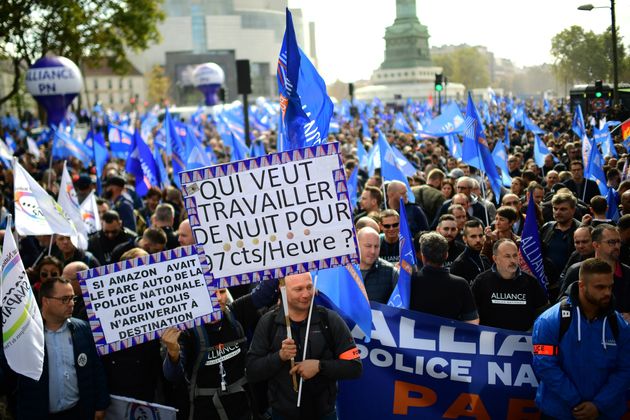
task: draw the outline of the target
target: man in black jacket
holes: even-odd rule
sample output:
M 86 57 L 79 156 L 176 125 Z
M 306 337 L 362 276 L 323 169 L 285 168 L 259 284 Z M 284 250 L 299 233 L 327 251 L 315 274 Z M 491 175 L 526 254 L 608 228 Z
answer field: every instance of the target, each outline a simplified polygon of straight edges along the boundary
M 477 220 L 471 220 L 465 223 L 463 231 L 463 239 L 466 245 L 464 250 L 453 262 L 450 268 L 450 273 L 465 279 L 471 284 L 476 276 L 490 268 L 491 264 L 487 257 L 481 254 L 485 238 L 483 226 L 481 222 Z
M 136 233 L 127 228 L 123 227 L 122 221 L 116 211 L 112 210 L 108 210 L 101 216 L 102 226 L 102 230 L 90 237 L 88 244 L 88 249 L 98 260 L 103 265 L 109 264 L 117 261 L 112 261 L 111 256 L 115 247 L 121 244 L 132 240 L 136 238 Z
M 338 379 L 355 379 L 361 375 L 362 369 L 359 352 L 347 326 L 335 312 L 319 307 L 313 309 L 309 337 L 306 337 L 306 324 L 314 291 L 310 273 L 285 277 L 287 291 L 288 315 L 295 340 L 287 338 L 284 310 L 280 309 L 269 312 L 262 317 L 255 331 L 247 358 L 247 377 L 250 382 L 268 381 L 269 399 L 274 415 L 289 419 L 336 419 L 335 406 L 337 388 L 336 383 Z M 293 373 L 304 380 L 300 407 L 297 407 L 297 392 L 293 389 L 292 378 Z M 307 357 L 303 359 L 303 348 L 308 342 Z M 291 368 L 291 358 L 295 360 L 295 367 Z

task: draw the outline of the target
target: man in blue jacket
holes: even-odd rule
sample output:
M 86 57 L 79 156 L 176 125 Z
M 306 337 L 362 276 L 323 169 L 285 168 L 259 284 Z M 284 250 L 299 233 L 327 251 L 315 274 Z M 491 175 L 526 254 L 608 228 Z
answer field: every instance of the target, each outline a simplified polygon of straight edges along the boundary
M 17 396 L 16 419 L 24 419 L 104 420 L 105 410 L 109 404 L 109 395 L 107 391 L 105 374 L 96 350 L 89 324 L 83 320 L 71 318 L 75 296 L 72 286 L 68 280 L 58 277 L 53 278 L 42 284 L 40 291 L 42 314 L 45 326 L 45 339 L 46 349 L 42 376 L 38 381 L 19 375 L 17 379 Z
M 619 419 L 626 411 L 626 391 L 630 385 L 630 328 L 621 315 L 613 309 L 613 272 L 609 264 L 601 259 L 591 258 L 583 262 L 579 272 L 579 281 L 569 286 L 569 297 L 546 311 L 535 322 L 533 333 L 534 356 L 533 367 L 540 381 L 535 402 L 542 412 L 542 418 L 571 419 Z

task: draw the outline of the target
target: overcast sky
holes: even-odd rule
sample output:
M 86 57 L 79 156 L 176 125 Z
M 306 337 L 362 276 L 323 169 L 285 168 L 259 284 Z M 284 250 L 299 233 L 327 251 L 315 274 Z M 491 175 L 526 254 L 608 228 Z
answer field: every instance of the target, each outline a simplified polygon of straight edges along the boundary
M 416 0 L 417 13 L 421 23 L 429 28 L 429 46 L 466 44 L 485 46 L 498 57 L 511 59 L 519 67 L 553 62 L 550 53 L 552 36 L 575 24 L 600 34 L 611 24 L 610 0 L 598 0 L 593 5 L 609 7 L 588 12 L 576 10 L 578 6 L 594 0 L 532 0 L 524 1 L 502 0 Z M 346 82 L 369 78 L 384 59 L 384 29 L 393 23 L 395 16 L 395 0 L 289 0 L 289 8 L 302 8 L 305 20 L 316 22 L 316 32 L 318 67 L 327 84 L 339 79 Z M 630 42 L 630 0 L 616 0 L 616 22 L 626 48 Z

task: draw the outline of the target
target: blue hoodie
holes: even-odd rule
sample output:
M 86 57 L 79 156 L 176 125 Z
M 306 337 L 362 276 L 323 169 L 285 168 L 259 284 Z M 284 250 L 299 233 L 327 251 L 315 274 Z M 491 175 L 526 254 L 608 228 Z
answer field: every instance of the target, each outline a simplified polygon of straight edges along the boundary
M 546 311 L 535 321 L 533 332 L 533 343 L 534 347 L 533 368 L 540 382 L 536 397 L 536 404 L 544 414 L 560 419 L 573 419 L 572 409 L 580 403 L 589 401 L 594 403 L 600 414 L 600 419 L 619 419 L 626 411 L 626 392 L 630 385 L 630 328 L 620 314 L 613 310 L 589 322 L 578 306 L 578 286 L 575 282 L 569 289 L 569 298 L 572 314 L 571 324 L 559 343 L 560 319 L 560 302 Z M 619 334 L 616 340 L 608 320 L 612 317 L 616 317 L 619 328 Z

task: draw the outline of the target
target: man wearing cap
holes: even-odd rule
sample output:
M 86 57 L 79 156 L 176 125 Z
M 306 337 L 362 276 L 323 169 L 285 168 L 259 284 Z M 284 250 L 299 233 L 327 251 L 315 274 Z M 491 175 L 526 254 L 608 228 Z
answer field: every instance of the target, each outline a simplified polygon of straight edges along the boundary
M 82 203 L 92 190 L 93 182 L 90 176 L 86 174 L 81 174 L 78 178 L 74 184 L 75 190 L 77 195 L 78 203 Z
M 113 175 L 106 180 L 104 194 L 103 192 L 103 197 L 109 200 L 113 204 L 113 209 L 117 211 L 123 223 L 123 226 L 133 231 L 136 231 L 136 221 L 131 200 L 130 200 L 122 194 L 125 187 L 125 180 L 121 176 Z

